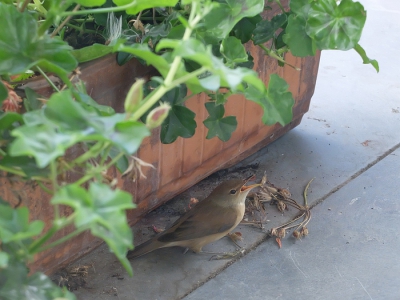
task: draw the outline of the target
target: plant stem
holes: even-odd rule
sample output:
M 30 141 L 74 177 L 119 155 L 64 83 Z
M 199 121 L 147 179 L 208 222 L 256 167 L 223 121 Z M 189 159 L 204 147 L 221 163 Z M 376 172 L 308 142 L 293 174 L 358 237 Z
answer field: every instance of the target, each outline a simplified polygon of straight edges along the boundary
M 28 4 L 29 4 L 30 0 L 25 0 L 22 5 L 19 11 L 22 12 L 24 11 Z
M 60 244 L 65 242 L 75 236 L 81 233 L 87 229 L 88 228 L 79 228 L 65 236 L 53 242 L 42 247 L 38 249 L 38 252 L 41 252 L 54 247 Z
M 95 157 L 106 147 L 111 143 L 109 143 L 97 142 L 95 145 L 90 148 L 90 150 L 84 153 L 80 156 L 75 159 L 70 163 L 74 164 L 80 164 L 86 161 L 91 158 Z
M 55 194 L 58 189 L 57 174 L 57 166 L 55 161 L 53 159 L 50 163 L 50 168 L 51 174 L 50 174 L 52 182 L 52 186 L 53 194 Z M 60 205 L 56 204 L 54 206 L 54 218 L 55 220 L 59 220 L 60 216 L 59 210 L 59 206 Z
M 307 199 L 307 195 L 308 189 L 311 183 L 315 178 L 312 178 L 307 184 L 304 190 L 303 195 L 305 203 L 305 207 L 307 208 L 308 206 Z
M 36 67 L 41 74 L 46 80 L 49 84 L 56 92 L 60 92 L 60 91 L 54 84 L 41 68 L 38 66 L 36 66 Z
M 302 70 L 301 69 L 296 67 L 297 66 L 292 65 L 288 63 L 282 58 L 279 56 L 273 51 L 267 48 L 262 44 L 257 45 L 264 50 L 266 54 L 267 55 L 278 60 L 279 61 L 285 64 L 286 64 L 291 67 L 298 71 Z
M 275 1 L 282 11 L 284 13 L 286 13 L 283 6 L 282 5 L 280 1 L 281 0 L 275 0 Z
M 116 162 L 125 154 L 121 152 L 111 160 L 108 164 L 104 166 L 100 166 L 93 169 L 94 170 L 91 174 L 87 174 L 76 181 L 75 182 L 74 184 L 81 185 L 88 181 L 94 177 L 98 174 L 108 169 L 116 163 Z
M 53 195 L 54 193 L 53 191 L 48 188 L 40 181 L 36 181 L 38 184 L 42 189 L 43 190 L 47 193 Z
M 63 219 L 54 220 L 53 223 L 52 227 L 41 237 L 34 241 L 28 248 L 29 253 L 33 254 L 37 253 L 39 248 L 45 243 L 59 230 L 72 223 L 75 217 L 75 214 L 73 213 L 65 219 L 61 220 Z
M 194 77 L 204 72 L 206 69 L 201 68 L 176 80 L 173 80 L 175 76 L 181 62 L 182 58 L 181 56 L 176 56 L 173 61 L 170 69 L 164 81 L 165 83 L 147 97 L 149 97 L 137 111 L 132 115 L 131 120 L 137 120 L 153 106 L 164 94 L 176 86 L 184 82 L 189 79 Z M 197 23 L 201 20 L 200 16 L 195 16 L 197 2 L 193 2 L 191 12 L 188 19 L 189 27 L 186 28 L 183 36 L 181 41 L 184 41 L 189 39 L 193 30 Z M 202 72 L 197 72 L 200 70 Z
M 63 17 L 67 16 L 82 15 L 92 14 L 101 13 L 105 13 L 123 11 L 128 9 L 137 5 L 136 1 L 131 1 L 131 2 L 125 5 L 113 7 L 100 8 L 94 9 L 89 9 L 77 11 L 65 11 L 59 14 L 59 16 Z
M 67 17 L 66 18 L 53 32 L 52 31 L 51 37 L 54 37 L 65 25 L 72 17 L 71 15 Z M 77 4 L 73 10 L 73 12 L 79 10 L 80 6 L 80 4 Z
M 207 71 L 207 68 L 205 67 L 204 67 L 197 69 L 197 70 L 183 76 L 179 78 L 178 78 L 171 82 L 171 85 L 175 87 L 193 78 L 198 76 Z
M 7 167 L 2 165 L 0 165 L 0 170 L 22 177 L 26 177 L 26 175 L 23 171 L 14 169 L 14 168 Z
M 42 3 L 38 0 L 33 0 L 35 8 L 35 10 L 39 12 L 43 15 L 46 16 L 47 12 L 46 8 L 43 7 Z

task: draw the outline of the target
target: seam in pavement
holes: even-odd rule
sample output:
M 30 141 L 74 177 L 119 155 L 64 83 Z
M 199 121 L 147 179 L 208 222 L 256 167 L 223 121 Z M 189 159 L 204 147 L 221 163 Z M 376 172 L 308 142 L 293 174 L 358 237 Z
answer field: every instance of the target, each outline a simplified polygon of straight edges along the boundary
M 326 194 L 320 198 L 311 205 L 311 209 L 322 202 L 345 186 L 353 180 L 362 174 L 398 149 L 400 148 L 400 142 L 394 146 L 380 155 L 374 160 L 348 178 L 348 179 L 331 190 Z M 245 256 L 256 248 L 262 243 L 271 238 L 267 232 L 262 238 L 257 241 L 241 255 L 233 259 L 223 266 L 214 272 L 205 280 L 194 285 L 192 289 L 179 299 L 183 299 L 184 298 L 209 281 L 214 278 L 231 265 L 240 259 Z

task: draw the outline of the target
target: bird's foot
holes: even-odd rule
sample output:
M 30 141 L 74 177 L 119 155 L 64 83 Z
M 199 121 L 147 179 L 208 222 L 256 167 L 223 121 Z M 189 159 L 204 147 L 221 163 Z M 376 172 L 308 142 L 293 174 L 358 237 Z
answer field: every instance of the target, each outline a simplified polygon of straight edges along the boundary
M 244 254 L 245 250 L 246 249 L 241 248 L 233 252 L 217 253 L 216 253 L 212 256 L 211 256 L 209 260 L 215 260 L 230 259 L 238 257 Z

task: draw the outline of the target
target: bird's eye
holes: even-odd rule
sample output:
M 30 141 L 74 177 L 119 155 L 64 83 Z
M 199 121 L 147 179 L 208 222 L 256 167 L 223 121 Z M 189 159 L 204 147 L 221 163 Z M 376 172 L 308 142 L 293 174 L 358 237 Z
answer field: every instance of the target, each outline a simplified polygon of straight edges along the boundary
M 230 194 L 234 195 L 235 193 L 236 195 L 236 190 L 232 189 L 231 191 L 230 189 Z

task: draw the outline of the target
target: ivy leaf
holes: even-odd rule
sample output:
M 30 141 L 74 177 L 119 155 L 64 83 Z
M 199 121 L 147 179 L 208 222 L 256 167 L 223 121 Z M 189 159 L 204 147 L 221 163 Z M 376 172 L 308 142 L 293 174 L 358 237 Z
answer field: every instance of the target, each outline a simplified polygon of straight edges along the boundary
M 42 107 L 42 103 L 37 99 L 40 97 L 35 91 L 28 87 L 25 90 L 26 97 L 24 100 L 24 106 L 25 108 L 28 112 L 31 111 L 39 109 Z
M 363 63 L 366 64 L 370 64 L 374 67 L 377 72 L 379 72 L 379 62 L 374 59 L 370 59 L 367 55 L 364 49 L 358 44 L 354 47 L 354 48 L 361 57 L 363 59 Z
M 61 204 L 69 206 L 73 208 L 76 215 L 74 222 L 77 228 L 89 228 L 92 234 L 103 239 L 108 245 L 111 250 L 117 257 L 132 277 L 132 269 L 126 257 L 127 250 L 133 248 L 133 236 L 127 221 L 125 210 L 136 208 L 132 201 L 132 197 L 129 193 L 119 190 L 113 190 L 106 184 L 91 182 L 88 191 L 74 183 L 63 187 L 55 194 L 52 200 L 52 204 Z
M 271 74 L 268 87 L 262 92 L 250 84 L 245 91 L 244 94 L 246 98 L 259 104 L 264 110 L 264 114 L 262 118 L 263 122 L 268 125 L 272 125 L 278 122 L 283 126 L 289 123 L 292 119 L 292 108 L 294 104 L 294 100 L 292 94 L 288 90 L 288 86 L 287 82 L 276 74 Z
M 127 46 L 117 43 L 115 47 L 114 46 L 114 51 L 119 51 L 129 53 L 146 61 L 147 65 L 151 65 L 155 67 L 164 77 L 169 73 L 170 65 L 165 58 L 156 54 L 146 45 L 137 43 Z
M 144 138 L 150 135 L 150 131 L 148 129 L 143 123 L 132 121 L 127 120 L 127 121 L 118 122 L 115 126 L 114 130 L 106 135 L 113 143 L 113 144 L 117 146 L 128 154 L 132 154 L 137 151 L 141 143 Z
M 225 3 L 221 3 L 207 14 L 204 19 L 204 23 L 206 30 L 206 34 L 211 43 L 215 43 L 222 39 L 226 37 L 233 28 L 242 18 L 247 17 L 251 17 L 256 15 L 262 12 L 264 7 L 264 0 L 226 0 Z
M 168 102 L 171 106 L 168 117 L 165 120 L 161 126 L 160 138 L 163 144 L 168 144 L 174 142 L 179 136 L 184 138 L 188 138 L 193 136 L 195 132 L 197 125 L 194 119 L 195 117 L 195 113 L 184 106 L 183 105 L 183 101 L 187 93 L 187 89 L 185 85 L 180 86 L 175 88 L 165 94 L 160 100 L 164 102 Z
M 208 67 L 212 67 L 212 55 L 210 47 L 207 49 L 199 40 L 192 38 L 188 38 L 190 39 L 184 41 L 165 39 L 162 40 L 157 44 L 156 51 L 160 51 L 161 49 L 170 48 L 174 49 L 172 55 L 177 56 L 194 61 L 203 66 Z
M 306 30 L 308 35 L 315 40 L 318 48 L 322 50 L 327 49 L 348 50 L 355 47 L 359 41 L 366 18 L 366 12 L 363 6 L 358 2 L 354 2 L 351 0 L 342 0 L 338 6 L 336 0 L 321 0 L 319 1 L 312 1 L 310 10 L 309 10 Z
M 130 8 L 126 9 L 126 13 L 128 14 L 135 15 L 143 10 L 155 7 L 171 7 L 176 5 L 178 1 L 179 0 L 150 0 L 152 1 L 146 0 L 135 0 L 135 5 Z M 116 5 L 121 6 L 126 5 L 132 3 L 132 0 L 113 0 L 113 1 Z
M 0 204 L 0 240 L 4 243 L 9 243 L 15 241 L 20 241 L 39 235 L 42 231 L 44 227 L 44 222 L 39 220 L 29 222 L 29 211 L 27 207 L 21 207 L 14 209 L 8 205 Z
M 64 155 L 66 150 L 67 149 L 79 140 L 79 136 L 72 134 L 68 134 L 56 132 L 53 126 L 46 124 L 29 127 L 25 125 L 12 131 L 11 135 L 17 138 L 10 144 L 9 153 L 12 156 L 32 156 L 34 157 L 39 168 L 44 168 L 52 161 L 59 157 Z
M 73 293 L 70 292 L 57 286 L 44 274 L 38 272 L 31 275 L 28 275 L 29 270 L 23 262 L 16 260 L 10 260 L 7 267 L 0 272 L 0 299 L 33 299 L 37 300 L 54 299 L 60 299 L 75 300 L 76 298 Z
M 90 61 L 104 56 L 108 54 L 113 52 L 113 47 L 101 44 L 94 43 L 96 44 L 79 49 L 75 49 L 71 51 L 72 54 L 76 59 L 79 63 Z
M 77 130 L 86 130 L 89 126 L 90 113 L 83 109 L 81 105 L 77 102 L 73 100 L 71 91 L 67 90 L 62 92 L 56 93 L 51 96 L 44 109 L 44 113 L 45 117 L 57 124 L 64 130 L 72 131 Z
M 235 116 L 224 117 L 225 110 L 223 105 L 217 105 L 213 102 L 206 102 L 205 105 L 209 115 L 207 119 L 203 121 L 204 125 L 208 128 L 208 132 L 206 138 L 210 139 L 216 136 L 222 141 L 224 142 L 228 141 L 231 137 L 232 133 L 236 130 L 237 126 L 237 121 Z
M 283 36 L 283 41 L 289 46 L 291 53 L 295 56 L 301 57 L 310 56 L 314 56 L 316 51 L 316 44 L 314 40 L 309 37 L 306 33 L 306 20 L 302 16 L 296 15 L 291 14 L 288 19 L 288 23 L 286 28 L 286 32 Z
M 274 37 L 275 33 L 279 28 L 283 27 L 286 22 L 287 22 L 287 18 L 286 14 L 275 15 L 271 20 L 272 21 L 266 20 L 264 20 L 258 23 L 257 24 L 255 29 L 253 33 L 254 35 L 253 40 L 255 45 L 263 44 L 264 43 L 268 41 L 272 38 Z
M 262 21 L 262 17 L 259 15 L 257 15 L 253 17 L 246 17 L 242 19 L 236 24 L 232 30 L 232 31 L 236 37 L 240 39 L 242 43 L 243 44 L 247 42 L 252 38 L 253 32 L 256 27 L 256 24 Z
M 221 44 L 220 51 L 223 56 L 226 60 L 228 64 L 230 64 L 234 65 L 238 63 L 246 62 L 248 60 L 248 56 L 247 54 L 244 46 L 238 38 L 231 36 L 229 36 L 224 39 Z
M 21 73 L 36 65 L 53 67 L 53 69 L 57 69 L 58 73 L 62 72 L 66 74 L 67 72 L 71 71 L 77 66 L 77 62 L 70 52 L 72 48 L 58 38 L 51 38 L 47 35 L 41 38 L 37 37 L 37 22 L 31 14 L 26 11 L 22 13 L 18 11 L 16 7 L 0 3 L 0 15 L 3 16 L 0 20 L 0 28 L 8 28 L 8 30 L 0 30 L 0 74 L 14 74 Z

